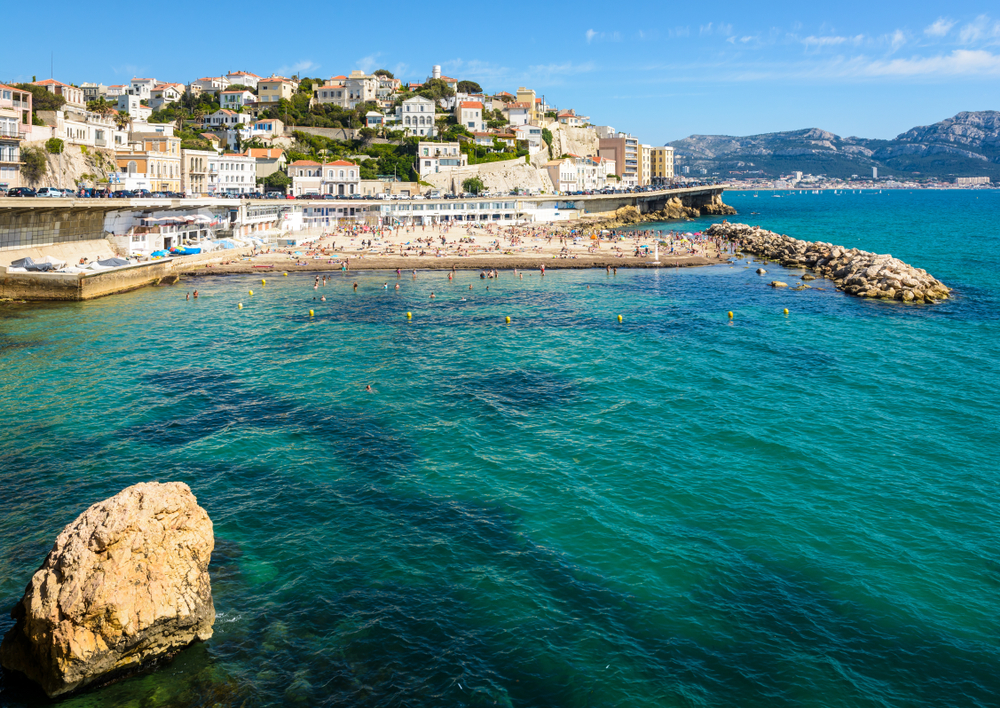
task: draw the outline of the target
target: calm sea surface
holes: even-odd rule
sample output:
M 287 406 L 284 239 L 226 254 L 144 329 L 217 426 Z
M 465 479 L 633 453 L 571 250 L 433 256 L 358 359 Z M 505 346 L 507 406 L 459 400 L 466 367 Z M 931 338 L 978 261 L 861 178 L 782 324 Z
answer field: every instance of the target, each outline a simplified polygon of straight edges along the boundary
M 769 192 L 727 192 L 744 220 L 792 235 L 891 254 L 930 272 L 955 289 L 955 299 L 932 307 L 852 300 L 821 279 L 806 291 L 772 290 L 764 282 L 801 275 L 772 265 L 764 278 L 744 263 L 686 270 L 554 271 L 483 282 L 474 273 L 406 275 L 394 292 L 395 274 L 351 273 L 313 292 L 312 275 L 210 278 L 83 303 L 0 307 L 0 629 L 60 530 L 88 506 L 138 481 L 187 482 L 215 522 L 216 544 L 211 570 L 218 619 L 212 641 L 190 648 L 161 670 L 61 702 L 76 707 L 276 706 L 996 706 L 1000 700 L 1000 191 L 771 196 Z M 40 695 L 0 672 L 0 705 L 43 706 Z

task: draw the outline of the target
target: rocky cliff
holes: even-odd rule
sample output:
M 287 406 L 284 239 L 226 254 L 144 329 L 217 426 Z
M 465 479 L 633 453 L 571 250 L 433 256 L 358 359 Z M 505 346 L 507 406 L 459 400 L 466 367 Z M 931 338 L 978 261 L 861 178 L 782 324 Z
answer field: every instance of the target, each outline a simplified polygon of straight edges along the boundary
M 115 153 L 111 150 L 66 144 L 61 154 L 50 154 L 46 152 L 46 173 L 33 187 L 56 187 L 62 189 L 76 189 L 81 183 L 91 187 L 97 186 L 98 181 L 107 179 L 108 174 L 116 170 Z M 27 142 L 23 146 L 38 147 L 45 153 L 45 142 Z
M 462 192 L 462 181 L 471 177 L 478 176 L 483 182 L 488 192 L 508 193 L 515 189 L 552 193 L 553 186 L 547 172 L 525 162 L 522 157 L 516 160 L 488 163 L 453 169 L 439 173 L 425 176 L 423 180 L 440 189 Z

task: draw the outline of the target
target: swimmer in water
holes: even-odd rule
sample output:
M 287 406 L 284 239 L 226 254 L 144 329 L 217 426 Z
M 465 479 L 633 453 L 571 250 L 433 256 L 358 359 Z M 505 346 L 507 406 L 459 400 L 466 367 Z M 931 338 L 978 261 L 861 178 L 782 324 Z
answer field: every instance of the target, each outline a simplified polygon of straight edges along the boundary
M 395 290 L 399 291 L 398 290 L 400 289 L 400 286 L 398 282 L 395 286 Z
M 197 290 L 196 289 L 193 293 L 194 300 L 195 299 L 197 299 L 199 295 Z
M 473 288 L 474 287 L 470 284 L 468 287 L 469 290 L 472 290 Z
M 434 299 L 435 298 L 435 294 L 432 292 L 430 295 L 430 299 Z
M 370 384 L 368 385 L 366 385 L 366 387 L 365 391 L 370 393 L 374 393 L 374 392 Z
M 387 289 L 387 283 L 385 283 L 384 282 L 383 289 Z

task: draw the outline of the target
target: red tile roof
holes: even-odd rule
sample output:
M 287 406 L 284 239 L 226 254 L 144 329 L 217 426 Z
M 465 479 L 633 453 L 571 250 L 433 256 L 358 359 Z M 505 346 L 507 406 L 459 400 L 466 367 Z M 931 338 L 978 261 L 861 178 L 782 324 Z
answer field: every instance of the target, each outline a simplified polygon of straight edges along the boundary
M 283 157 L 283 149 L 277 148 L 249 148 L 244 155 L 256 158 L 266 158 L 273 159 Z
M 64 83 L 57 80 L 51 79 L 46 79 L 40 81 L 34 82 L 33 81 L 34 85 L 47 86 L 51 85 L 64 86 L 69 86 Z
M 474 108 L 483 109 L 482 103 L 478 102 L 470 101 L 462 102 L 461 101 L 460 108 L 467 109 L 465 108 L 471 109 L 476 109 Z
M 343 160 L 338 160 L 333 162 L 327 163 L 324 165 L 347 166 L 355 166 L 355 163 Z
M 320 163 L 314 161 L 308 160 L 297 160 L 289 165 L 289 167 L 304 166 L 320 166 Z

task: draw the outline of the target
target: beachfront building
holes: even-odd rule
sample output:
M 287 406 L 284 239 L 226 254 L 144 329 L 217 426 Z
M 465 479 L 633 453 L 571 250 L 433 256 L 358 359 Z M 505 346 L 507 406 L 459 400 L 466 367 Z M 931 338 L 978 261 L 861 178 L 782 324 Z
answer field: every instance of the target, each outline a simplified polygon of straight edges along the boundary
M 225 153 L 209 159 L 209 166 L 207 184 L 207 191 L 209 195 L 227 194 L 242 194 L 248 192 L 256 191 L 256 162 L 255 158 L 242 154 L 234 153 Z
M 638 172 L 637 177 L 639 186 L 646 186 L 651 184 L 652 180 L 652 171 L 651 167 L 652 151 L 652 146 L 647 144 L 640 144 L 638 152 Z
M 417 151 L 418 171 L 421 177 L 455 168 L 467 166 L 468 162 L 467 155 L 462 153 L 458 142 L 439 143 L 429 142 L 419 142 Z
M 299 160 L 288 165 L 288 174 L 292 181 L 292 194 L 297 197 L 313 195 L 318 196 L 323 195 L 348 196 L 360 193 L 360 169 L 355 163 L 343 160 L 326 163 L 321 163 L 309 160 Z
M 568 193 L 576 190 L 576 181 L 577 177 L 575 164 L 572 158 L 564 158 L 545 162 L 544 167 L 557 193 Z
M 433 100 L 420 96 L 414 96 L 403 101 L 399 109 L 399 122 L 407 135 L 424 136 L 432 136 L 436 135 L 435 121 L 436 117 L 436 106 Z
M 117 174 L 134 183 L 141 180 L 150 191 L 162 191 L 179 192 L 181 188 L 181 140 L 175 136 L 157 132 L 140 132 L 132 134 L 128 149 L 116 151 Z M 114 184 L 123 184 L 124 180 L 120 177 Z M 128 188 L 144 188 L 142 187 L 124 187 Z
M 0 84 L 0 189 L 4 189 L 23 186 L 20 169 L 21 165 L 20 148 L 21 142 L 31 137 L 32 115 L 32 96 L 31 92 Z
M 188 196 L 199 196 L 206 195 L 208 191 L 209 165 L 219 156 L 217 152 L 209 150 L 195 150 L 181 149 L 181 192 Z
M 263 107 L 276 106 L 281 99 L 289 100 L 293 97 L 298 87 L 298 82 L 279 76 L 273 76 L 266 79 L 260 79 L 258 82 L 258 105 Z
M 652 183 L 657 184 L 662 184 L 671 182 L 674 178 L 674 149 L 670 146 L 652 147 L 651 164 Z M 798 177 L 801 179 L 801 172 Z
M 283 149 L 279 148 L 248 148 L 244 154 L 255 159 L 256 170 L 256 175 L 257 179 L 262 179 L 278 171 L 283 170 L 287 162 Z
M 483 116 L 483 103 L 476 101 L 463 101 L 458 106 L 458 123 L 473 132 L 480 132 L 485 130 L 485 126 Z
M 639 160 L 639 144 L 636 138 L 620 131 L 612 138 L 599 138 L 599 155 L 613 160 L 620 185 L 624 187 L 638 187 Z

